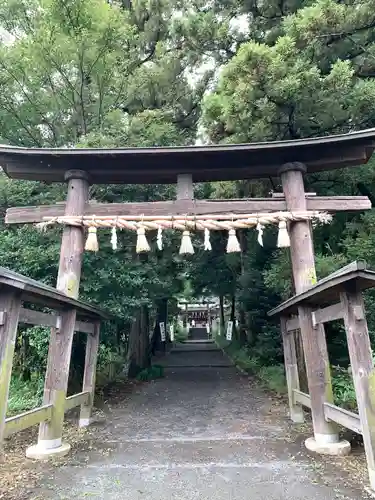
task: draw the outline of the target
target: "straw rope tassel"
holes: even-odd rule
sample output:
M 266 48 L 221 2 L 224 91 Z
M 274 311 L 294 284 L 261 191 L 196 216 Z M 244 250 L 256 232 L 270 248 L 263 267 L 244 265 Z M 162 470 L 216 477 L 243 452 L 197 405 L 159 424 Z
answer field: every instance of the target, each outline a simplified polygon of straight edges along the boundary
M 277 247 L 279 248 L 283 248 L 290 247 L 290 240 L 287 228 L 286 221 L 282 220 L 279 223 L 279 229 L 277 243 Z
M 117 235 L 117 231 L 115 226 L 113 226 L 111 232 L 111 242 L 112 248 L 113 250 L 117 250 L 118 247 L 117 242 L 118 244 Z
M 241 252 L 241 250 L 239 242 L 237 238 L 235 229 L 230 229 L 228 238 L 227 247 L 226 249 L 227 253 Z
M 211 243 L 210 240 L 210 233 L 208 229 L 206 228 L 205 227 L 204 234 L 204 250 L 211 251 L 212 249 Z
M 85 245 L 85 249 L 86 251 L 90 251 L 97 252 L 99 249 L 98 241 L 97 236 L 97 228 L 92 226 L 88 228 L 88 234 L 87 239 Z
M 143 226 L 139 226 L 137 230 L 137 232 L 136 253 L 139 253 L 146 252 L 150 251 L 150 247 L 147 240 L 145 233 L 145 229 Z
M 179 254 L 194 254 L 194 250 L 191 239 L 189 230 L 184 230 L 182 236 Z
M 258 230 L 258 237 L 257 239 L 260 246 L 263 246 L 263 237 L 264 227 L 259 221 L 256 227 L 257 232 Z
M 157 234 L 157 246 L 160 251 L 163 249 L 162 231 L 162 228 L 159 226 Z

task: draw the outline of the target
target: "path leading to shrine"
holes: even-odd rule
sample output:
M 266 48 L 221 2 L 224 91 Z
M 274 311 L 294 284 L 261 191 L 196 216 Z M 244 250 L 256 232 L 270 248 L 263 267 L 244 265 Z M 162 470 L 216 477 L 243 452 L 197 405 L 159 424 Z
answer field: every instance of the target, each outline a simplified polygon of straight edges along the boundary
M 273 400 L 245 376 L 241 375 L 219 351 L 212 346 L 191 344 L 174 351 L 165 358 L 166 377 L 151 383 L 138 386 L 136 391 L 125 400 L 108 406 L 104 425 L 99 425 L 91 431 L 91 440 L 88 446 L 67 460 L 65 464 L 47 472 L 43 484 L 33 498 L 53 499 L 142 500 L 263 500 L 363 499 L 363 490 L 345 486 L 346 477 L 335 464 L 329 465 L 325 460 L 322 472 L 313 458 L 308 456 L 286 417 L 284 404 Z

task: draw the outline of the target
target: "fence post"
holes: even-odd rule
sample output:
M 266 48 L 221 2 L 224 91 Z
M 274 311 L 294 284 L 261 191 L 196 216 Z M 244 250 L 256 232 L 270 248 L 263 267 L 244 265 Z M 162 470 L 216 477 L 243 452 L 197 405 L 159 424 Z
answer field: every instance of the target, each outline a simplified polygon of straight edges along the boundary
M 81 405 L 79 424 L 79 427 L 83 427 L 87 426 L 91 423 L 93 403 L 94 402 L 96 371 L 99 342 L 100 330 L 100 320 L 94 323 L 94 334 L 87 334 L 84 374 L 82 392 L 90 392 L 90 395 L 86 404 Z
M 353 379 L 361 425 L 370 483 L 372 489 L 375 490 L 375 396 L 374 392 L 375 382 L 375 374 L 370 341 L 364 307 L 362 293 L 356 290 L 355 286 L 349 287 L 341 295 L 341 300 L 344 310 L 344 320 Z
M 280 319 L 283 344 L 286 377 L 288 390 L 290 417 L 293 422 L 298 423 L 304 423 L 304 417 L 302 405 L 295 403 L 293 389 L 300 389 L 295 342 L 294 332 L 288 332 L 286 324 L 287 319 L 284 315 Z
M 21 305 L 20 293 L 16 290 L 10 288 L 6 288 L 0 291 L 0 448 L 3 441 L 5 430 L 5 422 L 7 409 L 7 405 L 12 369 L 18 323 Z
M 68 383 L 70 362 L 72 343 L 76 320 L 76 309 L 72 309 L 61 312 L 61 323 L 58 329 L 52 328 L 50 340 L 43 401 L 43 405 L 49 404 L 53 404 L 51 421 L 40 423 L 38 441 L 37 445 L 30 446 L 26 451 L 26 457 L 36 459 L 44 459 L 50 456 L 59 456 L 64 455 L 69 452 L 71 446 L 67 443 L 62 443 L 62 432 L 64 417 L 66 396 Z

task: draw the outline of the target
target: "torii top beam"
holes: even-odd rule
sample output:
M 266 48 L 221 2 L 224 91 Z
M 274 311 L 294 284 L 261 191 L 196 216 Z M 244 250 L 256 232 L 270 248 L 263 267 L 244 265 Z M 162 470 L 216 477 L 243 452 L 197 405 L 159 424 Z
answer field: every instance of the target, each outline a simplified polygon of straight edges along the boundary
M 368 161 L 375 147 L 375 128 L 346 134 L 300 140 L 254 143 L 249 144 L 172 147 L 98 149 L 38 148 L 23 148 L 8 146 L 0 146 L 0 165 L 9 177 L 13 178 L 51 182 L 63 182 L 66 170 L 77 169 L 87 172 L 92 183 L 104 184 L 115 183 L 175 183 L 178 174 L 191 174 L 193 182 L 264 178 L 277 175 L 281 165 L 290 162 L 299 162 L 304 163 L 309 173 L 363 164 Z

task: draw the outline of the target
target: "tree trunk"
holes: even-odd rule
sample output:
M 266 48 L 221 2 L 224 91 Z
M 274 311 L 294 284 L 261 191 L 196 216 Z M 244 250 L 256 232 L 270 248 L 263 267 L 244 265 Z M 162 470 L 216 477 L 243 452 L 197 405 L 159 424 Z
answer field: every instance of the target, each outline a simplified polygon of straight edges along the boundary
M 156 302 L 156 308 L 157 306 L 156 315 L 156 320 L 153 333 L 152 340 L 152 353 L 153 355 L 158 351 L 164 352 L 166 348 L 166 343 L 169 339 L 167 332 L 168 331 L 167 327 L 168 311 L 168 298 L 164 298 Z M 160 325 L 161 322 L 164 322 L 166 334 L 166 342 L 162 342 L 161 338 Z
M 129 363 L 128 374 L 129 378 L 134 378 L 143 370 L 148 368 L 151 365 L 149 343 L 149 311 L 147 306 L 143 305 L 137 309 L 130 333 L 129 344 Z
M 239 331 L 237 332 L 239 341 L 241 346 L 247 344 L 247 328 L 246 321 L 245 306 L 242 293 L 239 298 Z M 248 248 L 246 234 L 245 230 L 240 230 L 239 233 L 241 252 L 240 256 L 241 274 L 242 279 L 240 279 L 240 283 L 243 284 L 243 279 L 247 271 L 246 268 L 246 263 L 245 256 L 247 252 Z
M 240 307 L 239 312 L 239 341 L 241 345 L 245 345 L 247 342 L 247 333 L 246 316 L 243 307 Z
M 235 315 L 236 299 L 235 295 L 233 294 L 231 297 L 231 308 L 230 321 L 232 322 L 233 326 L 233 337 L 237 340 L 238 340 L 237 336 L 236 319 Z
M 295 337 L 296 352 L 297 358 L 297 364 L 300 387 L 300 390 L 307 393 L 309 392 L 308 388 L 307 373 L 306 369 L 304 353 L 302 340 L 302 336 L 300 330 L 296 330 L 294 333 Z
M 20 361 L 21 359 L 20 368 L 20 375 L 22 380 L 25 381 L 30 381 L 31 379 L 31 371 L 29 366 L 27 362 L 29 355 L 29 339 L 27 333 L 28 332 L 23 332 L 21 339 L 22 345 L 21 343 Z
M 223 332 L 225 328 L 225 324 L 224 307 L 224 298 L 221 294 L 219 298 L 220 308 L 220 328 Z

